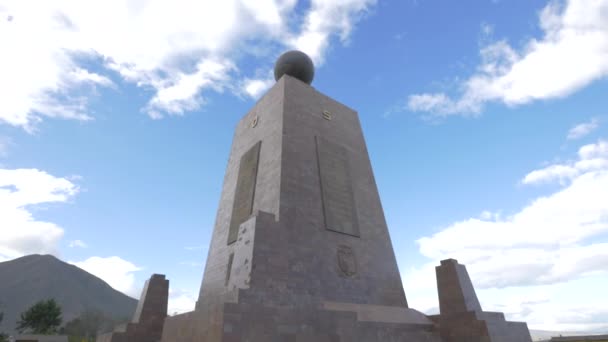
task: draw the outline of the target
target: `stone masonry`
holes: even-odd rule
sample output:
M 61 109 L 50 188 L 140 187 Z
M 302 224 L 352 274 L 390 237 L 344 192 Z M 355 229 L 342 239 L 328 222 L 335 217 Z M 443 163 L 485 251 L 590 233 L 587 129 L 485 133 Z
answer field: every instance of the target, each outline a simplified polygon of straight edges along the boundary
M 166 318 L 162 341 L 323 341 L 402 341 L 407 338 L 413 341 L 438 341 L 433 322 L 422 314 L 408 307 L 357 113 L 295 78 L 284 75 L 237 125 L 199 297 L 195 311 Z M 252 194 L 249 217 L 239 225 L 236 239 L 229 237 L 233 215 L 250 206 L 245 200 Z M 256 173 L 254 192 L 249 181 L 242 181 Z M 257 164 L 250 151 L 259 144 Z
M 146 282 L 135 312 L 131 322 L 118 326 L 112 333 L 102 334 L 97 337 L 96 341 L 101 342 L 158 342 L 161 338 L 164 321 L 167 316 L 168 294 L 169 282 L 164 275 L 154 274 Z
M 526 323 L 506 321 L 503 313 L 483 311 L 479 302 L 465 266 L 453 259 L 442 260 L 440 266 L 436 266 L 436 271 L 440 310 L 440 315 L 429 317 L 438 324 L 443 342 L 531 342 L 532 340 Z
M 357 112 L 325 95 L 306 83 L 285 74 L 276 83 L 237 124 L 231 150 L 199 295 L 194 311 L 165 318 L 162 330 L 162 342 L 279 342 L 528 342 L 530 337 L 525 323 L 506 322 L 502 314 L 482 311 L 465 268 L 454 260 L 443 261 L 437 269 L 441 315 L 428 317 L 408 306 Z

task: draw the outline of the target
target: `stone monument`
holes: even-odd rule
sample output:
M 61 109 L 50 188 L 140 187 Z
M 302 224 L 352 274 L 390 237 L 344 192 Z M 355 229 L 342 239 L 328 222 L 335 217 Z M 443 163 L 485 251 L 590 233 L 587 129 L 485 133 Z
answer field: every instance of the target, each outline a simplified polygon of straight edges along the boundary
M 483 342 L 487 341 L 496 342 L 531 342 L 532 340 L 526 323 L 506 321 L 503 313 L 483 311 L 479 302 L 465 266 L 452 259 L 442 260 L 440 266 L 436 266 L 436 272 L 440 309 L 440 315 L 430 316 L 430 318 L 438 324 L 443 341 Z
M 310 87 L 314 74 L 314 67 L 309 57 L 299 51 L 290 51 L 279 58 L 275 67 L 276 83 L 237 124 L 199 295 L 194 311 L 165 318 L 162 342 L 271 341 L 321 342 L 382 341 L 436 342 L 465 341 L 440 334 L 451 321 L 428 316 L 408 307 L 357 112 Z M 458 312 L 481 311 L 479 303 L 471 298 L 472 284 L 461 279 L 448 276 L 446 282 L 458 281 L 461 291 L 452 293 L 450 285 L 442 287 L 446 305 Z M 459 294 L 464 296 L 465 307 L 456 303 Z M 492 339 L 472 339 L 470 341 L 500 341 Z
M 165 275 L 154 274 L 146 282 L 135 312 L 131 322 L 116 327 L 113 332 L 97 336 L 96 342 L 156 342 L 161 340 L 163 325 L 167 312 L 169 281 L 165 279 Z

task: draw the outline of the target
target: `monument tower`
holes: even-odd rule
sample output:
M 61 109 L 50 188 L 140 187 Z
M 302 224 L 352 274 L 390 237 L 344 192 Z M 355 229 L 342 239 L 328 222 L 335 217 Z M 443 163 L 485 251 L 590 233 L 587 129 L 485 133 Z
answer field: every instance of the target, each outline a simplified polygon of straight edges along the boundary
M 442 341 L 435 321 L 408 306 L 357 112 L 310 87 L 314 74 L 314 67 L 309 57 L 299 51 L 290 51 L 281 56 L 275 66 L 276 83 L 237 124 L 225 175 L 222 192 L 198 300 L 194 311 L 165 319 L 162 342 L 223 341 Z

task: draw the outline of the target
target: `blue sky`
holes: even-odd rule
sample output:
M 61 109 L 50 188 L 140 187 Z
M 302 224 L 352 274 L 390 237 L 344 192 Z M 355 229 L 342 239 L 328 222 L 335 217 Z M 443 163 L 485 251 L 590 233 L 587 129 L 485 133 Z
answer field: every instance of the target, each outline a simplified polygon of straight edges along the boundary
M 271 73 L 275 59 L 284 51 L 295 48 L 308 52 L 316 64 L 314 88 L 358 110 L 410 306 L 431 313 L 438 307 L 433 266 L 450 256 L 467 265 L 484 309 L 506 312 L 509 319 L 527 321 L 531 328 L 561 330 L 608 329 L 608 298 L 601 296 L 608 282 L 608 0 L 534 1 L 476 1 L 466 6 L 454 1 L 295 0 L 233 1 L 107 1 L 91 4 L 75 1 L 31 2 L 0 0 L 0 261 L 34 253 L 52 253 L 101 277 L 119 290 L 136 297 L 151 273 L 165 273 L 171 281 L 171 312 L 192 310 L 199 288 L 235 124 L 274 82 Z

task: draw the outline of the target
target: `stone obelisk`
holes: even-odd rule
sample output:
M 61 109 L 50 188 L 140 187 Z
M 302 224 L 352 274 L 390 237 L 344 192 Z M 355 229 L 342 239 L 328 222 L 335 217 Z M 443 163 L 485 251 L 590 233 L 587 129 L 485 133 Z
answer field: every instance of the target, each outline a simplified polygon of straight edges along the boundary
M 237 124 L 198 300 L 194 311 L 166 318 L 162 330 L 162 342 L 275 341 L 324 342 L 516 342 L 531 341 L 526 324 L 506 321 L 503 314 L 482 311 L 466 269 L 454 260 L 443 260 L 437 270 L 441 315 L 427 316 L 408 307 L 358 116 L 354 110 L 310 87 L 314 74 L 313 62 L 302 52 L 290 51 L 281 56 L 275 66 L 276 83 Z
M 388 342 L 393 338 L 431 335 L 432 323 L 427 317 L 408 307 L 357 112 L 311 87 L 314 70 L 311 60 L 302 52 L 292 51 L 280 57 L 275 66 L 276 83 L 237 124 L 199 296 L 194 312 L 167 318 L 162 341 L 269 341 L 284 337 L 299 341 L 354 341 L 355 336 L 383 334 Z

